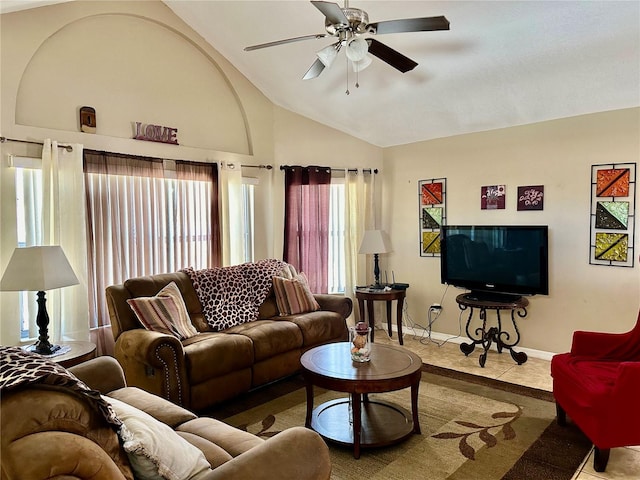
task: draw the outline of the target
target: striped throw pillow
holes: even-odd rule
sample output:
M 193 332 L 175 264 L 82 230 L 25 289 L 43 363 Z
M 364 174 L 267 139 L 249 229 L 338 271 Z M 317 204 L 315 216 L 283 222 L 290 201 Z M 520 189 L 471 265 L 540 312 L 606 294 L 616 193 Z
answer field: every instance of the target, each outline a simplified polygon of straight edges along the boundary
M 198 334 L 197 330 L 193 327 L 185 304 L 180 291 L 175 282 L 171 282 L 153 297 L 141 297 L 127 300 L 137 317 L 146 329 L 159 332 L 173 335 L 182 340 L 192 337 Z
M 281 316 L 303 313 L 319 310 L 320 306 L 315 299 L 309 288 L 306 276 L 302 271 L 291 279 L 274 276 L 273 283 L 277 306 Z

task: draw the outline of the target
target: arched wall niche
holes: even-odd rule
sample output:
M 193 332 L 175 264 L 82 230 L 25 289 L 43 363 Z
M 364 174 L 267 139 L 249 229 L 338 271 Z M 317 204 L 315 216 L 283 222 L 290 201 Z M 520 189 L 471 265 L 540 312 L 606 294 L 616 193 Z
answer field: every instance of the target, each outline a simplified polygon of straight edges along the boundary
M 246 115 L 236 92 L 215 61 L 180 32 L 147 18 L 126 14 L 102 14 L 85 17 L 69 23 L 45 40 L 31 58 L 20 80 L 16 101 L 15 124 L 79 132 L 79 108 L 86 105 L 96 109 L 97 134 L 122 138 L 133 138 L 135 122 L 178 128 L 177 138 L 180 145 L 191 147 L 244 154 L 252 154 Z

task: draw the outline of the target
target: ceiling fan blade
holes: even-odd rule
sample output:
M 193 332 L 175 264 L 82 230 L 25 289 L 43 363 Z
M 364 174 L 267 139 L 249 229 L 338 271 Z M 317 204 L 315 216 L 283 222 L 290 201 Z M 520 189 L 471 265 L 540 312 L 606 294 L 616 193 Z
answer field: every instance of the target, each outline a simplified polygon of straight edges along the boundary
M 308 70 L 303 77 L 303 81 L 304 80 L 312 79 L 317 77 L 321 74 L 325 67 L 325 65 L 319 60 L 321 59 L 316 59 L 316 60 L 311 66 Z
M 368 52 L 391 66 L 404 73 L 411 70 L 419 64 L 400 53 L 375 39 L 370 38 L 366 40 L 369 45 Z
M 312 0 L 311 3 L 323 13 L 328 21 L 332 24 L 338 24 L 347 25 L 350 23 L 340 7 L 337 3 L 322 1 L 316 1 Z
M 425 31 L 450 30 L 450 22 L 443 16 L 437 16 L 435 17 L 430 17 L 406 19 L 384 21 L 372 23 L 366 26 L 369 33 L 376 34 L 383 34 L 409 32 Z
M 271 42 L 250 46 L 244 48 L 244 51 L 251 51 L 264 48 L 285 44 L 306 40 L 313 39 L 320 39 L 329 35 L 327 34 L 312 34 L 303 36 L 290 38 Z

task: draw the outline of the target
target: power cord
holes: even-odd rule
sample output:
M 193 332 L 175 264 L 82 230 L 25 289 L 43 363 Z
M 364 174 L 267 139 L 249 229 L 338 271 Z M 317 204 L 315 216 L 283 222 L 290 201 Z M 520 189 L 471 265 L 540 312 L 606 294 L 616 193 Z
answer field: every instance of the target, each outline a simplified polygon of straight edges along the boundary
M 419 340 L 421 344 L 426 344 L 426 340 L 440 347 L 447 343 L 449 341 L 453 339 L 458 338 L 462 335 L 462 317 L 464 312 L 460 310 L 459 317 L 459 331 L 457 335 L 450 336 L 441 342 L 436 341 L 431 338 L 431 327 L 433 323 L 439 317 L 440 312 L 435 318 L 431 319 L 431 311 L 433 307 L 430 307 L 428 314 L 429 320 L 429 325 L 427 338 L 424 337 L 424 331 L 422 336 Z

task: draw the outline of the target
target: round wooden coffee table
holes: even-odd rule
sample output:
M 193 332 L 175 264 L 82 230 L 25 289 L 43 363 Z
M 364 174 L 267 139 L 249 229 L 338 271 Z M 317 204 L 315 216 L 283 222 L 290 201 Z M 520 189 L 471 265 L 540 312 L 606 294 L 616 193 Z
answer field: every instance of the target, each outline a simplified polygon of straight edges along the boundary
M 420 434 L 418 414 L 418 393 L 421 376 L 422 360 L 418 355 L 401 347 L 389 345 L 372 344 L 371 361 L 364 363 L 352 362 L 350 354 L 350 343 L 342 342 L 318 346 L 304 353 L 301 359 L 306 385 L 307 406 L 305 426 L 314 430 L 326 439 L 344 445 L 353 445 L 354 458 L 359 458 L 361 447 L 378 447 L 398 443 L 414 433 Z M 411 413 L 392 403 L 376 399 L 369 400 L 368 394 L 388 392 L 407 388 L 411 389 Z M 349 397 L 328 401 L 313 409 L 313 386 L 335 391 L 350 393 Z

